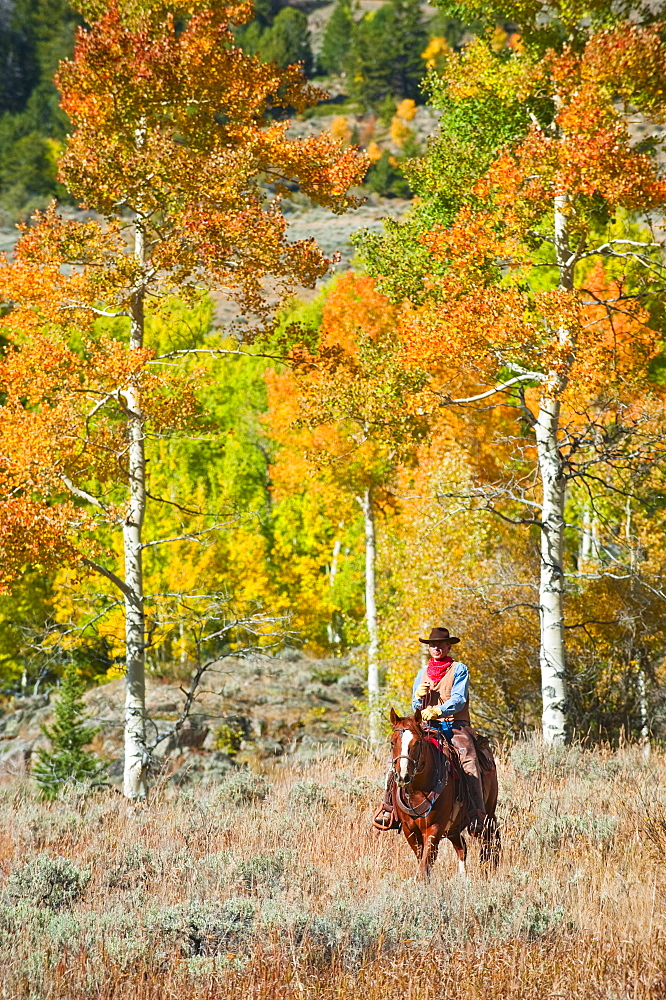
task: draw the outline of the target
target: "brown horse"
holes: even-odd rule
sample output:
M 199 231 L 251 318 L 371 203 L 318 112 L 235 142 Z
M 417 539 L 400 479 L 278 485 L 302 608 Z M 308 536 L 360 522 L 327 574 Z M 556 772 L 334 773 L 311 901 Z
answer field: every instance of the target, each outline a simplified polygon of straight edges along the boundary
M 424 730 L 421 720 L 421 712 L 417 709 L 413 717 L 400 718 L 391 708 L 392 737 L 392 772 L 395 782 L 394 808 L 408 842 L 420 863 L 420 873 L 426 881 L 437 855 L 440 841 L 444 836 L 451 842 L 457 854 L 460 872 L 465 873 L 467 847 L 462 834 L 470 820 L 469 807 L 455 750 L 444 741 L 442 750 L 437 748 Z M 495 770 L 483 774 L 484 799 L 487 817 L 481 837 L 480 861 L 483 867 L 494 869 L 498 864 L 501 845 L 495 813 L 498 793 L 497 775 Z

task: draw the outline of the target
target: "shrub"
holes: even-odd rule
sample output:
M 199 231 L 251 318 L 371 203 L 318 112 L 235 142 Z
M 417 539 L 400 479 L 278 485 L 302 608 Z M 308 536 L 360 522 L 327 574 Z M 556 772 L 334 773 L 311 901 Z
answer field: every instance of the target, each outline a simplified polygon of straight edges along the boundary
M 535 939 L 556 928 L 564 918 L 564 909 L 560 906 L 553 908 L 552 907 L 529 904 L 525 910 L 520 925 L 519 932 L 531 939 Z
M 240 861 L 232 871 L 232 879 L 252 891 L 262 888 L 269 892 L 274 891 L 282 887 L 287 866 L 293 852 L 279 850 L 274 852 L 262 854 Z
M 25 900 L 35 905 L 48 907 L 54 909 L 70 904 L 81 896 L 91 878 L 91 871 L 78 869 L 70 859 L 59 857 L 54 858 L 41 854 L 11 874 L 7 884 L 7 897 L 12 900 Z
M 342 798 L 354 803 L 360 800 L 367 800 L 374 801 L 378 794 L 382 794 L 383 786 L 379 783 L 363 775 L 354 775 L 345 771 L 337 772 L 335 777 L 329 784 L 333 799 Z
M 523 778 L 530 778 L 539 775 L 546 777 L 562 777 L 580 770 L 582 751 L 578 745 L 567 746 L 556 744 L 546 744 L 538 736 L 532 739 L 518 742 L 512 748 L 509 754 L 512 765 L 519 776 Z
M 604 846 L 613 840 L 617 830 L 618 820 L 617 816 L 606 814 L 579 814 L 569 815 L 565 814 L 558 816 L 551 816 L 545 819 L 535 828 L 537 835 L 542 843 L 553 848 L 558 848 L 563 841 L 571 841 L 585 838 L 598 846 Z
M 347 673 L 342 675 L 337 681 L 337 685 L 343 692 L 354 695 L 358 697 L 362 696 L 365 690 L 366 684 L 366 680 L 363 672 L 356 668 L 352 668 Z
M 230 719 L 220 725 L 215 732 L 215 737 L 214 748 L 232 757 L 238 753 L 241 747 L 242 742 L 245 737 L 245 729 L 239 721 Z
M 255 918 L 255 905 L 246 898 L 232 897 L 221 903 L 202 901 L 170 907 L 150 914 L 146 922 L 149 935 L 156 947 L 166 941 L 177 943 L 184 957 L 203 955 L 213 955 L 219 952 L 233 952 L 248 949 L 253 943 L 253 926 Z
M 241 770 L 227 776 L 221 781 L 217 794 L 218 800 L 222 803 L 236 806 L 264 800 L 269 793 L 269 786 L 267 782 L 262 776 L 250 771 Z
M 341 936 L 341 930 L 338 921 L 326 914 L 314 916 L 308 925 L 305 936 L 312 952 L 316 954 L 321 962 L 330 963 L 339 948 Z
M 351 911 L 345 910 L 341 911 L 339 917 L 342 932 L 341 936 L 345 961 L 348 965 L 357 966 L 365 959 L 374 956 L 382 950 L 383 930 L 382 921 L 378 914 L 369 910 L 358 909 L 354 907 Z
M 310 779 L 296 782 L 291 788 L 289 792 L 289 801 L 295 806 L 300 806 L 304 808 L 310 808 L 314 806 L 328 807 L 330 803 L 325 788 L 319 783 Z
M 107 885 L 112 888 L 129 889 L 146 882 L 158 874 L 158 868 L 154 860 L 153 852 L 138 845 L 132 845 L 123 852 L 119 861 L 108 870 L 105 880 Z
M 409 198 L 411 194 L 409 183 L 400 169 L 400 160 L 385 149 L 378 161 L 371 166 L 365 179 L 365 183 L 369 190 L 384 197 L 390 197 Z

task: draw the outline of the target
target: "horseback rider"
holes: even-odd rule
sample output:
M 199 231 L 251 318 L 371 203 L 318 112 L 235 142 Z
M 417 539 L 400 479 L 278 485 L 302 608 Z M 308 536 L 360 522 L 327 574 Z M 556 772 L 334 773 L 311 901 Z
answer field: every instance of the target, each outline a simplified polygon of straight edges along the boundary
M 421 709 L 421 718 L 435 728 L 440 729 L 443 735 L 457 750 L 466 777 L 471 804 L 471 817 L 467 829 L 472 836 L 480 836 L 486 818 L 481 775 L 469 713 L 469 674 L 467 666 L 449 655 L 452 646 L 461 640 L 450 635 L 447 628 L 433 628 L 428 639 L 419 639 L 420 644 L 428 645 L 430 660 L 418 673 L 414 681 L 412 704 L 414 711 Z M 385 799 L 382 808 L 375 818 L 374 825 L 383 830 L 395 828 L 393 809 L 393 781 L 387 780 Z

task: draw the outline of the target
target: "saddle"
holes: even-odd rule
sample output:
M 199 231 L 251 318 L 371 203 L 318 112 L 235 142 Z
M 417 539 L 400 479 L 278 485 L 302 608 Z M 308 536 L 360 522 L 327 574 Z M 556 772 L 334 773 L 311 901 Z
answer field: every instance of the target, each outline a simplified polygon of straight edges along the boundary
M 495 771 L 496 767 L 491 744 L 488 738 L 484 735 L 477 733 L 471 726 L 467 726 L 473 740 L 477 757 L 481 770 L 488 773 Z M 451 752 L 452 762 L 464 776 L 456 748 L 439 729 L 429 727 L 427 731 L 427 738 L 442 752 L 445 743 Z
M 468 779 L 462 765 L 458 750 L 453 743 L 442 730 L 428 727 L 427 732 L 427 738 L 444 754 L 443 746 L 446 745 L 448 751 L 445 755 L 449 761 L 456 792 L 456 800 L 461 803 L 465 803 L 469 809 L 473 808 L 473 802 L 468 783 Z M 472 737 L 481 773 L 491 773 L 496 770 L 496 766 L 490 742 L 486 736 L 479 734 L 469 725 L 468 730 Z
M 491 745 L 489 740 L 485 735 L 480 735 L 473 731 L 472 733 L 477 757 L 482 771 L 489 773 L 496 771 L 496 766 Z
M 428 727 L 426 731 L 428 739 L 449 762 L 450 769 L 456 790 L 456 800 L 462 802 L 467 793 L 467 787 L 464 772 L 457 749 L 453 744 L 446 736 L 439 727 Z

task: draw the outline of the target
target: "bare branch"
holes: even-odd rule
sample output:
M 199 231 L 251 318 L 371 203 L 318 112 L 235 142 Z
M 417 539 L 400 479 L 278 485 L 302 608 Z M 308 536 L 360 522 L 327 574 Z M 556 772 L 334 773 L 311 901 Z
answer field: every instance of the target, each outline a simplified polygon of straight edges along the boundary
M 613 239 L 585 252 L 580 255 L 580 259 L 601 254 L 606 255 L 617 245 L 625 245 L 640 248 L 644 250 L 651 249 L 662 249 L 662 245 L 656 242 L 638 241 L 623 239 Z
M 151 359 L 147 362 L 152 364 L 166 361 L 170 359 L 189 355 L 200 354 L 215 357 L 228 355 L 255 358 L 262 358 L 289 363 L 290 359 L 288 356 L 267 354 L 245 351 L 239 349 L 205 348 L 186 348 L 184 349 L 177 349 L 155 357 Z
M 579 623 L 564 625 L 564 629 L 574 629 L 581 628 L 585 629 L 589 624 L 602 625 L 610 625 L 619 624 L 623 619 L 619 618 L 608 621 L 596 620 L 589 620 Z
M 498 510 L 488 503 L 483 509 L 485 509 L 499 517 L 504 521 L 513 525 L 532 525 L 543 529 L 543 525 L 540 520 L 528 518 L 519 518 L 515 519 L 509 517 Z
M 434 393 L 439 396 L 443 396 L 443 401 L 441 405 L 464 404 L 481 400 L 487 398 L 492 395 L 503 391 L 515 384 L 528 380 L 534 380 L 543 381 L 545 377 L 544 373 L 529 372 L 525 372 L 497 386 L 477 395 L 465 398 L 453 399 L 441 393 Z
M 131 596 L 132 592 L 130 587 L 121 579 L 116 574 L 94 561 L 84 557 L 81 562 L 96 572 L 103 576 L 111 582 L 127 597 Z
M 108 515 L 109 508 L 95 496 L 75 486 L 65 474 L 61 473 L 59 477 L 63 483 L 71 493 L 80 499 L 84 500 L 99 509 Z
M 131 314 L 127 311 L 109 311 L 97 308 L 85 303 L 79 303 L 75 302 L 73 303 L 60 305 L 59 308 L 63 310 L 68 310 L 81 309 L 89 311 L 98 316 L 110 318 L 130 318 Z
M 227 526 L 234 523 L 236 519 L 228 522 L 219 523 L 202 530 L 162 539 L 158 539 L 143 543 L 140 548 L 144 549 L 181 540 L 198 540 L 200 536 L 204 535 Z

